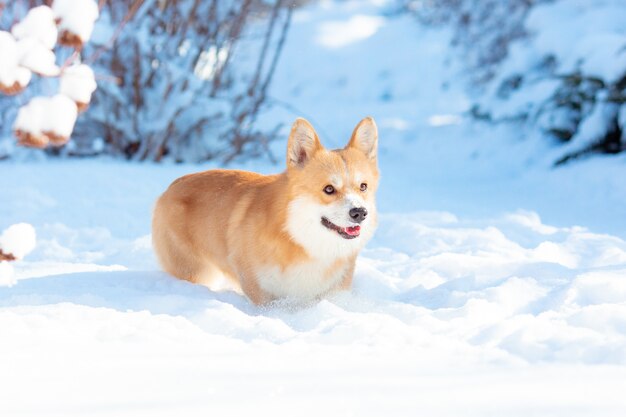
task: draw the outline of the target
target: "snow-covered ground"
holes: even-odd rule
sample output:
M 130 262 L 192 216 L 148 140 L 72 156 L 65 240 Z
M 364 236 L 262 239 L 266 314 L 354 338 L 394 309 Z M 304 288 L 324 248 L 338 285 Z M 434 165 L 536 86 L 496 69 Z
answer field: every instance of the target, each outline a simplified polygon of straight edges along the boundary
M 445 212 L 384 213 L 377 237 L 359 260 L 354 291 L 298 311 L 256 308 L 240 295 L 227 291 L 218 293 L 171 278 L 157 270 L 148 235 L 151 203 L 167 182 L 194 168 L 132 165 L 116 162 L 67 161 L 0 165 L 0 174 L 6 182 L 0 216 L 10 223 L 19 219 L 31 222 L 38 230 L 38 248 L 24 261 L 16 264 L 17 285 L 0 288 L 0 365 L 1 415 L 170 415 L 174 412 L 194 415 L 217 410 L 227 416 L 258 408 L 309 415 L 325 412 L 334 415 L 413 415 L 421 411 L 429 415 L 621 415 L 626 408 L 626 243 L 618 237 L 589 231 L 582 227 L 556 227 L 542 223 L 536 213 L 519 211 L 498 217 L 470 220 Z
M 623 416 L 626 411 L 626 212 L 625 157 L 598 158 L 551 170 L 548 162 L 555 151 L 546 143 L 522 140 L 511 129 L 480 126 L 465 119 L 468 101 L 459 85 L 441 86 L 451 73 L 446 32 L 422 29 L 408 18 L 388 18 L 375 1 L 326 3 L 296 13 L 291 35 L 275 79 L 272 97 L 279 104 L 262 122 L 291 121 L 296 114 L 309 117 L 328 146 L 343 146 L 359 118 L 372 113 L 380 127 L 382 183 L 378 201 L 382 216 L 378 233 L 358 260 L 354 290 L 302 309 L 258 308 L 233 291 L 217 292 L 173 279 L 158 270 L 150 245 L 150 211 L 155 198 L 175 177 L 212 166 L 143 165 L 104 160 L 41 161 L 31 155 L 0 164 L 0 228 L 27 221 L 37 230 L 38 248 L 15 266 L 16 285 L 0 289 L 0 415 L 110 415 L 114 416 L 279 414 L 357 416 L 472 416 Z M 243 167 L 272 173 L 283 168 L 253 161 Z M 275 154 L 282 160 L 285 142 L 275 143 Z

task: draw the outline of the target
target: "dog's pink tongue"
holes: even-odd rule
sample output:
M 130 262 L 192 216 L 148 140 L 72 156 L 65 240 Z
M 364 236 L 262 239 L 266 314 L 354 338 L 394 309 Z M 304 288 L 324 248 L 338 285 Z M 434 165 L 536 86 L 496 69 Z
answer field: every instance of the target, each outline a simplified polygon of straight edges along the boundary
M 349 235 L 354 236 L 358 236 L 360 233 L 360 226 L 356 225 L 358 226 L 349 227 L 345 228 L 345 232 Z

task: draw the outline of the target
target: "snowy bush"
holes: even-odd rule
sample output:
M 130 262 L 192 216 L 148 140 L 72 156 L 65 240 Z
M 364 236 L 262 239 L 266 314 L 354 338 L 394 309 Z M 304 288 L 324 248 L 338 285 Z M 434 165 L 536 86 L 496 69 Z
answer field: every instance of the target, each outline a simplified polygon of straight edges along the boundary
M 534 0 L 479 1 L 475 0 L 447 0 L 438 2 L 408 1 L 404 5 L 426 21 L 451 24 L 455 27 L 454 43 L 462 50 L 465 67 L 469 69 L 472 86 L 480 92 L 471 113 L 476 117 L 493 123 L 502 122 L 520 123 L 524 136 L 538 137 L 563 145 L 553 161 L 557 165 L 589 153 L 618 153 L 626 149 L 626 35 L 626 3 L 620 0 Z
M 254 156 L 266 152 L 267 143 L 273 138 L 273 132 L 260 131 L 254 124 L 263 106 L 267 90 L 288 28 L 291 2 L 251 0 L 206 1 L 184 0 L 143 2 L 129 20 L 126 12 L 133 2 L 125 0 L 111 0 L 103 9 L 98 31 L 108 34 L 127 20 L 119 36 L 98 55 L 94 63 L 97 72 L 108 75 L 100 84 L 90 111 L 77 127 L 77 152 L 96 153 L 100 150 L 133 159 L 158 161 L 165 158 L 177 161 L 197 161 L 215 158 L 228 161 L 240 156 Z M 94 40 L 94 49 L 102 48 L 100 43 L 109 39 L 106 35 L 103 40 Z
M 90 6 L 95 0 L 55 0 L 47 10 L 48 17 L 66 13 L 66 17 L 53 27 L 46 23 L 47 42 L 52 39 L 81 51 L 84 65 L 62 68 L 59 85 L 51 88 L 49 83 L 36 82 L 32 90 L 58 93 L 75 101 L 79 113 L 86 108 L 95 89 L 94 70 L 100 79 L 88 112 L 79 118 L 68 146 L 47 150 L 51 153 L 67 155 L 91 155 L 106 153 L 138 160 L 198 161 L 216 158 L 225 161 L 264 154 L 280 125 L 260 130 L 256 122 L 265 104 L 268 87 L 287 33 L 292 8 L 303 1 L 269 0 L 113 0 L 99 2 L 102 8 L 90 41 L 92 27 L 86 24 L 98 16 L 98 9 Z M 38 120 L 53 112 L 60 112 L 53 103 L 59 104 L 62 100 L 57 96 L 29 104 L 21 118 L 14 113 L 15 100 L 0 99 L 3 122 L 0 134 L 8 137 L 6 123 L 13 120 Z M 41 120 L 24 129 L 20 122 L 17 132 L 21 142 L 42 147 L 49 143 L 58 145 L 66 142 L 66 128 L 49 132 L 50 120 Z M 11 27 L 13 20 L 26 13 L 17 1 L 6 5 L 0 17 L 0 27 Z M 12 93 L 28 82 L 26 73 L 13 71 L 6 90 Z M 73 126 L 73 112 L 66 112 L 63 119 Z M 41 0 L 27 2 L 31 7 L 45 2 Z M 0 47 L 5 51 L 5 41 L 0 36 Z M 47 48 L 48 63 L 53 55 Z M 0 143 L 0 159 L 4 149 Z
M 10 28 L 10 31 L 0 30 L 0 93 L 11 97 L 25 92 L 31 81 L 35 81 L 30 95 L 32 99 L 26 105 L 24 100 L 5 97 L 0 103 L 3 116 L 3 126 L 11 126 L 20 143 L 25 146 L 44 148 L 49 145 L 65 145 L 72 133 L 78 112 L 86 108 L 96 87 L 93 71 L 87 66 L 79 62 L 79 52 L 89 39 L 99 12 L 96 0 L 53 0 L 47 5 L 36 2 L 14 2 L 8 5 L 0 2 L 0 28 Z M 61 77 L 60 89 L 49 85 L 45 89 L 33 79 L 33 74 L 43 77 Z M 61 67 L 57 63 L 62 55 L 68 55 Z M 19 101 L 22 105 L 17 112 L 11 111 Z M 62 46 L 68 46 L 74 53 L 63 51 Z M 49 96 L 56 89 L 58 94 Z
M 11 262 L 21 259 L 34 249 L 36 242 L 36 236 L 34 228 L 30 224 L 24 223 L 19 223 L 11 226 L 5 230 L 0 235 L 0 286 L 14 284 L 13 269 Z
M 511 43 L 526 36 L 528 32 L 524 26 L 524 21 L 532 6 L 549 0 L 399 0 L 403 9 L 415 15 L 422 23 L 430 25 L 450 25 L 453 29 L 452 45 L 458 48 L 465 65 L 471 72 L 471 79 L 476 82 L 484 82 L 490 79 L 495 75 L 496 67 L 507 55 Z
M 560 164 L 589 153 L 617 153 L 626 149 L 626 137 L 623 132 L 626 125 L 626 41 L 626 3 L 614 0 L 580 0 L 572 3 L 563 0 L 534 7 L 525 20 L 525 26 L 530 36 L 522 42 L 515 42 L 511 47 L 509 55 L 498 68 L 498 74 L 489 85 L 483 99 L 476 103 L 475 113 L 485 115 L 493 121 L 506 120 L 519 120 L 530 128 L 529 133 L 547 137 L 564 146 L 554 162 Z

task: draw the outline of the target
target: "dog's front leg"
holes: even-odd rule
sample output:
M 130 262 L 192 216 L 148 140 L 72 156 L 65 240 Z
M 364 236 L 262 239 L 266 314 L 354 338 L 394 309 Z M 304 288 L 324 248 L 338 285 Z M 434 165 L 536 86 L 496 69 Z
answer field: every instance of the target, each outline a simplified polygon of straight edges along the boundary
M 347 261 L 348 265 L 343 277 L 336 290 L 350 291 L 352 287 L 352 283 L 356 260 L 356 256 L 351 258 Z
M 251 272 L 240 272 L 239 274 L 240 284 L 242 289 L 245 294 L 254 304 L 259 305 L 269 304 L 274 298 L 260 287 L 257 277 Z

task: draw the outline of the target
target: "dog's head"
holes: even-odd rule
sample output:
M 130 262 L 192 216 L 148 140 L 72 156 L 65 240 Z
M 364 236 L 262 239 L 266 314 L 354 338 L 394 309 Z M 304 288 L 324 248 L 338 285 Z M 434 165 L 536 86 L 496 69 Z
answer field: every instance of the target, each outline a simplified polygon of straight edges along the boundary
M 310 256 L 322 258 L 335 258 L 353 255 L 372 237 L 376 224 L 375 194 L 378 186 L 377 148 L 378 136 L 376 124 L 371 117 L 362 120 L 355 128 L 351 138 L 345 148 L 336 150 L 327 150 L 322 146 L 316 133 L 310 123 L 303 119 L 297 119 L 292 128 L 288 142 L 287 159 L 287 175 L 290 193 L 286 227 L 288 232 L 295 241 L 306 249 Z

